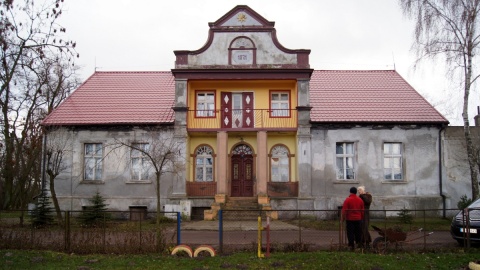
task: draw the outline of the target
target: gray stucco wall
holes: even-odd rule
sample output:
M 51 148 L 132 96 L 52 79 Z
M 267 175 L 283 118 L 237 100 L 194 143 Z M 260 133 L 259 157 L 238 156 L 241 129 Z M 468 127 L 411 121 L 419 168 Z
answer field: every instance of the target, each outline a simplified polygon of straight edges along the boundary
M 445 129 L 442 143 L 443 153 L 444 189 L 444 193 L 447 198 L 447 208 L 457 208 L 457 203 L 463 195 L 467 195 L 468 199 L 472 197 L 470 170 L 467 158 L 467 153 L 463 126 L 452 126 Z M 475 144 L 480 146 L 480 127 L 476 126 L 477 127 L 470 127 L 471 134 Z
M 130 165 L 130 149 L 124 146 L 119 148 L 115 143 L 115 140 L 120 140 L 126 142 L 148 142 L 143 137 L 147 131 L 140 129 L 121 130 L 116 129 L 111 131 L 93 130 L 84 130 L 68 131 L 72 137 L 72 148 L 65 156 L 65 168 L 55 181 L 55 188 L 62 210 L 81 210 L 82 206 L 88 205 L 88 201 L 98 190 L 105 199 L 110 210 L 128 210 L 130 206 L 147 206 L 148 211 L 153 211 L 156 209 L 155 174 L 151 173 L 150 179 L 146 181 L 137 181 L 131 180 Z M 102 181 L 83 181 L 83 175 L 84 157 L 83 152 L 85 143 L 102 143 L 105 148 L 103 152 L 104 158 L 102 163 L 103 169 Z M 168 173 L 161 177 L 161 207 L 170 202 L 168 199 L 172 192 L 172 186 L 173 178 L 172 174 Z M 170 130 L 167 135 L 172 136 L 174 130 Z
M 374 198 L 372 205 L 373 210 L 401 209 L 405 207 L 411 209 L 438 209 L 442 207 L 439 186 L 439 154 L 438 150 L 439 136 L 439 129 L 434 127 L 406 128 L 395 127 L 391 129 L 373 129 L 369 127 L 355 127 L 350 129 L 331 129 L 313 128 L 311 133 L 312 137 L 312 196 L 315 201 L 315 209 L 335 209 L 342 204 L 344 199 L 348 196 L 350 187 L 364 185 Z M 404 181 L 399 181 L 384 180 L 383 163 L 383 144 L 387 142 L 398 142 L 403 144 L 403 165 Z M 355 180 L 336 180 L 335 154 L 335 148 L 337 142 L 355 142 Z

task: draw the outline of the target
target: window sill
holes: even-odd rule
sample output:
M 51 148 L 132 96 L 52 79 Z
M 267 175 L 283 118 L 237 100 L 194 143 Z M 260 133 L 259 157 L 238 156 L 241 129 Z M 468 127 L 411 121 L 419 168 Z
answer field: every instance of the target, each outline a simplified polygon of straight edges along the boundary
M 382 180 L 382 182 L 380 183 L 385 184 L 405 184 L 409 183 L 405 180 Z
M 101 185 L 105 184 L 106 183 L 102 180 L 83 180 L 82 179 L 81 184 L 86 184 Z
M 127 183 L 125 184 L 150 184 L 153 182 L 150 180 L 130 180 L 125 182 Z
M 339 179 L 333 181 L 334 184 L 358 184 L 359 182 L 359 181 L 355 179 L 341 180 L 337 180 Z

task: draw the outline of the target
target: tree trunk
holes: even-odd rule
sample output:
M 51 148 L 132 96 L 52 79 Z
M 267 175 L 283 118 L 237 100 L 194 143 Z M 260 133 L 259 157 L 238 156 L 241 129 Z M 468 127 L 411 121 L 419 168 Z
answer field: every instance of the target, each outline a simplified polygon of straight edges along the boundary
M 55 175 L 54 175 L 50 172 L 48 172 L 49 178 L 49 185 L 51 196 L 54 206 L 56 212 L 57 220 L 60 225 L 63 225 L 63 219 L 60 207 L 56 195 L 54 183 Z

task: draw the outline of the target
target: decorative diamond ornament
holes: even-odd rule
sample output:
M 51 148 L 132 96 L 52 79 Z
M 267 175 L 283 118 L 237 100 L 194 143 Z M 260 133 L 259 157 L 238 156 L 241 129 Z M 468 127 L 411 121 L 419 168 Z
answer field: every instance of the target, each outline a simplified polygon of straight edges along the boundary
M 250 102 L 251 100 L 249 96 L 247 96 L 246 99 L 246 103 L 249 104 L 250 104 Z
M 225 104 L 228 104 L 229 103 L 229 99 L 227 95 L 225 95 L 224 100 Z
M 228 117 L 225 117 L 224 122 L 227 127 L 229 122 L 229 121 Z
M 247 126 L 250 126 L 251 120 L 250 122 L 250 117 L 247 117 L 246 122 Z

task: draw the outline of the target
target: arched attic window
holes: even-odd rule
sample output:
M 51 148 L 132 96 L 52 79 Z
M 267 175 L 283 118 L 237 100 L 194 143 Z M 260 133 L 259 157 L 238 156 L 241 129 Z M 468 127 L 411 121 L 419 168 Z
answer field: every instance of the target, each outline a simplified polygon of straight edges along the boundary
M 256 48 L 254 42 L 249 38 L 245 36 L 240 36 L 232 40 L 228 49 L 229 51 L 229 65 L 256 65 Z

